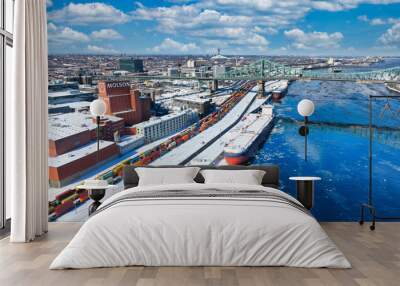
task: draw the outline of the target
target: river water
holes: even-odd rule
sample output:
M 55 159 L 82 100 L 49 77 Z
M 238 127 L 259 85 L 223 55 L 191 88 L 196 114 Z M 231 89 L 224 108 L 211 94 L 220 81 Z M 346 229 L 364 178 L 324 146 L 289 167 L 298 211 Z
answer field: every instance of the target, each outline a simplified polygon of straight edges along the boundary
M 291 176 L 308 175 L 319 176 L 323 179 L 316 183 L 315 202 L 312 212 L 320 221 L 355 221 L 359 219 L 360 203 L 367 202 L 369 177 L 368 166 L 369 135 L 368 130 L 368 95 L 396 95 L 381 84 L 364 84 L 348 82 L 296 81 L 291 84 L 287 96 L 279 103 L 275 103 L 275 114 L 279 118 L 271 134 L 250 164 L 278 164 L 281 169 L 281 186 L 283 191 L 295 195 L 295 183 L 287 179 Z M 380 215 L 400 215 L 400 100 L 377 99 L 373 101 L 373 122 L 377 127 L 374 138 L 373 151 L 373 169 L 374 203 Z M 311 122 L 308 140 L 308 161 L 304 161 L 304 138 L 298 134 L 301 118 L 297 112 L 297 105 L 300 100 L 306 98 L 313 100 L 316 107 L 315 113 L 310 117 Z M 362 71 L 387 67 L 400 66 L 400 59 L 391 59 L 368 68 L 356 68 Z

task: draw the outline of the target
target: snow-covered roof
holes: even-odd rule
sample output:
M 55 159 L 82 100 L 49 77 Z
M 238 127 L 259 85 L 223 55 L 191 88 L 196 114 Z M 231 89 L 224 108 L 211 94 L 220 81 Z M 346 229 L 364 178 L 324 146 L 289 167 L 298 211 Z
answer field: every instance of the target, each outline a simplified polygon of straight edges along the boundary
M 52 108 L 68 107 L 73 108 L 80 108 L 89 107 L 91 103 L 92 102 L 86 101 L 77 101 L 79 102 L 74 102 L 58 104 L 49 104 L 48 107 L 49 109 Z
M 181 116 L 186 113 L 192 112 L 193 111 L 185 110 L 180 112 L 168 114 L 161 117 L 159 117 L 153 118 L 148 121 L 142 122 L 135 125 L 132 127 L 140 128 L 144 128 L 149 127 L 154 125 L 159 124 L 164 121 L 167 121 L 177 117 Z
M 87 156 L 96 152 L 97 152 L 97 143 L 98 142 L 94 141 L 90 143 L 82 146 L 69 152 L 63 154 L 56 157 L 49 157 L 48 161 L 49 165 L 49 167 L 60 167 L 67 164 Z M 114 144 L 116 144 L 114 142 L 101 140 L 99 146 L 100 150 L 101 150 Z
M 129 135 L 125 136 L 121 136 L 120 140 L 121 141 L 117 143 L 117 145 L 123 147 L 131 144 L 142 140 L 144 141 L 144 136 L 142 135 Z
M 218 54 L 210 58 L 213 60 L 214 60 L 229 59 L 227 57 L 220 54 Z
M 174 100 L 179 101 L 187 102 L 204 103 L 209 102 L 212 100 L 209 98 L 203 98 L 197 95 L 189 95 L 191 96 L 187 96 L 176 98 L 174 98 Z
M 48 97 L 51 98 L 55 98 L 72 96 L 76 95 L 80 96 L 81 95 L 91 95 L 94 93 L 91 91 L 82 91 L 75 89 L 65 89 L 67 90 L 57 91 L 49 91 L 48 93 Z
M 62 114 L 50 115 L 48 121 L 48 139 L 54 141 L 77 134 L 83 132 L 87 130 L 92 130 L 96 129 L 96 124 L 93 120 L 92 114 L 81 112 L 74 112 L 70 113 L 66 113 Z M 121 118 L 114 116 L 106 115 L 102 117 L 114 122 L 122 120 Z

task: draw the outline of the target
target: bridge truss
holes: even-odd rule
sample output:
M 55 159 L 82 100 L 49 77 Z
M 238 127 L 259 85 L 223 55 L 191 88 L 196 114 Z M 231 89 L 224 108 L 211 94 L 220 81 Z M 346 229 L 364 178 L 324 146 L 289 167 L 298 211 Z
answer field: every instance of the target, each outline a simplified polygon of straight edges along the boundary
M 201 81 L 224 80 L 255 80 L 259 81 L 280 80 L 313 80 L 336 81 L 372 82 L 383 83 L 400 83 L 400 67 L 390 68 L 364 72 L 331 72 L 327 70 L 306 70 L 301 68 L 288 66 L 278 63 L 273 62 L 267 59 L 263 59 L 248 65 L 235 68 L 220 75 L 213 77 L 209 77 L 199 76 L 191 77 L 183 75 L 173 76 L 152 75 L 150 76 L 137 75 L 117 76 L 121 80 L 149 80 L 153 79 L 164 80 L 197 80 Z M 96 79 L 115 80 L 115 77 L 100 76 Z
M 263 58 L 262 60 L 246 66 L 237 68 L 227 72 L 222 76 L 226 79 L 251 79 L 262 80 L 285 79 L 293 80 L 296 79 L 323 80 L 346 81 L 357 81 L 380 82 L 400 82 L 400 67 L 363 72 L 339 72 L 337 73 L 324 70 L 305 70 L 301 68 L 296 68 L 273 62 Z

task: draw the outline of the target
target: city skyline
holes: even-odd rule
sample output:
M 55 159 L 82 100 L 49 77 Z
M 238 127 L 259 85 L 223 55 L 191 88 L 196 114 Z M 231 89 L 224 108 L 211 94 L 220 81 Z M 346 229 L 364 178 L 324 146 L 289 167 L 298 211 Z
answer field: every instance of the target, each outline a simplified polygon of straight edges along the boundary
M 97 2 L 80 0 L 76 1 L 48 1 L 49 54 L 133 54 L 154 55 L 158 54 L 195 55 L 215 54 L 218 48 L 226 55 L 298 55 L 311 56 L 315 55 L 354 56 L 372 55 L 393 56 L 399 55 L 400 37 L 400 0 L 304 1 L 291 0 L 283 2 L 273 1 L 239 0 L 196 1 L 188 0 L 154 1 L 105 1 Z

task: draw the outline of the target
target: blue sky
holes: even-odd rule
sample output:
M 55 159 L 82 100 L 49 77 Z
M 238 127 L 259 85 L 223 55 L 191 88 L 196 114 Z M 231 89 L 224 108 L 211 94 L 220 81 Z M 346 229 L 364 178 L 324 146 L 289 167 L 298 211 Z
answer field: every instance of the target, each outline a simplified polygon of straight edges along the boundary
M 59 0 L 47 0 L 49 45 L 50 53 L 133 54 L 214 54 L 219 47 L 223 54 L 284 55 L 400 55 L 400 0 L 282 0 L 181 0 L 159 1 L 131 1 L 123 0 L 93 1 L 77 0 L 73 1 Z

